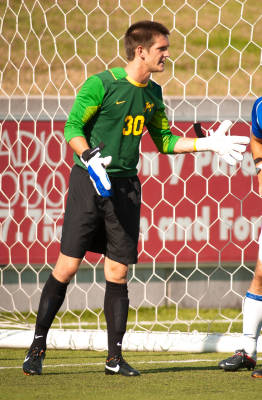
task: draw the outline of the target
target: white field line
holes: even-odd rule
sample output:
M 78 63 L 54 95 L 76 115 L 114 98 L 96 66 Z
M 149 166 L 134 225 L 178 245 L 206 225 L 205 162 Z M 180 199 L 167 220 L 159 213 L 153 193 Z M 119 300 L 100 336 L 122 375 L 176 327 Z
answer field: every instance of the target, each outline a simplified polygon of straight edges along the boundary
M 204 360 L 198 359 L 200 360 L 174 360 L 152 361 L 154 360 L 146 361 L 141 361 L 133 362 L 133 364 L 174 364 L 178 363 L 178 364 L 182 363 L 186 363 L 207 362 L 216 362 L 219 360 Z M 91 366 L 104 366 L 105 364 L 104 362 L 101 362 L 97 363 L 85 363 L 77 364 L 79 363 L 67 364 L 56 364 L 44 365 L 44 368 L 68 367 L 76 367 Z M 22 368 L 21 364 L 20 366 L 4 367 L 5 366 L 0 367 L 0 370 L 7 369 L 13 369 Z
M 188 359 L 184 360 L 168 360 L 156 361 L 152 360 L 148 361 L 141 361 L 133 362 L 133 364 L 144 364 L 148 365 L 159 364 L 177 364 L 190 363 L 209 362 L 216 363 L 220 361 L 221 360 L 209 359 Z M 99 366 L 103 366 L 106 364 L 103 362 L 99 362 L 97 363 L 84 363 L 78 364 L 80 363 L 66 364 L 50 364 L 44 365 L 44 368 L 48 368 L 67 367 L 78 367 Z M 22 369 L 22 365 L 18 366 L 0 366 L 0 370 L 11 369 Z M 262 360 L 262 358 L 258 358 L 257 361 Z

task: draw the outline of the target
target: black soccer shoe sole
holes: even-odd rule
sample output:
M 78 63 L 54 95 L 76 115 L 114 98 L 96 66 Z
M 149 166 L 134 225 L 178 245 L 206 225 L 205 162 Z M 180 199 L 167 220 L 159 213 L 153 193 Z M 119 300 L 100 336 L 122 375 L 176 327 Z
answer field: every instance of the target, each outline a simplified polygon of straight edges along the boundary
M 119 371 L 116 372 L 108 369 L 109 368 L 105 367 L 105 374 L 108 375 L 122 375 L 128 377 L 136 376 L 140 376 L 140 372 L 132 368 L 131 370 L 129 369 L 124 368 L 120 368 Z
M 255 370 L 251 375 L 252 378 L 262 378 L 262 370 L 261 369 L 259 370 Z

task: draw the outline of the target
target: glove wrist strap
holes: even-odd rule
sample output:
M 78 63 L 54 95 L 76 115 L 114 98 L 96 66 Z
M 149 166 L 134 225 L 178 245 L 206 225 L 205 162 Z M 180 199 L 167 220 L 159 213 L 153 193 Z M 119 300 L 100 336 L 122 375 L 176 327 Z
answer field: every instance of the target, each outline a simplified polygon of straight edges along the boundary
M 104 148 L 104 144 L 101 142 L 97 147 L 88 149 L 83 152 L 80 157 L 82 157 L 80 158 L 86 162 L 87 162 L 99 152 Z
M 97 148 L 89 149 L 86 150 L 82 153 L 81 158 L 81 159 L 85 161 L 86 162 L 87 162 L 93 157 L 100 151 L 99 147 L 95 147 Z

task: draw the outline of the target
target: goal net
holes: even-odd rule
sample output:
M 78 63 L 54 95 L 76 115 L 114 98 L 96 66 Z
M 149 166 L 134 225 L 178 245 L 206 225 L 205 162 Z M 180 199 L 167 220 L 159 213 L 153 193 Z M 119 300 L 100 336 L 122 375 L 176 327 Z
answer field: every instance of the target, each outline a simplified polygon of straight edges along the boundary
M 0 346 L 28 346 L 31 342 L 41 290 L 56 261 L 63 219 L 72 154 L 63 137 L 63 128 L 74 99 L 83 82 L 92 74 L 116 66 L 124 66 L 126 62 L 123 43 L 124 33 L 130 24 L 143 19 L 160 21 L 170 29 L 170 56 L 164 73 L 152 77 L 162 86 L 167 115 L 173 132 L 186 137 L 194 137 L 193 123 L 200 122 L 204 131 L 216 127 L 224 118 L 234 121 L 230 134 L 250 135 L 250 115 L 253 102 L 262 92 L 261 67 L 262 5 L 256 0 L 73 0 L 5 0 L 0 3 L 0 119 L 1 123 L 0 158 Z M 124 349 L 138 350 L 231 351 L 241 338 L 242 322 L 242 302 L 252 276 L 257 256 L 257 242 L 261 221 L 260 200 L 251 152 L 249 147 L 240 166 L 230 167 L 209 152 L 193 155 L 159 155 L 146 130 L 143 135 L 139 165 L 139 175 L 142 185 L 142 205 L 138 264 L 130 266 L 128 275 L 130 303 L 127 333 L 123 345 Z M 106 349 L 106 327 L 103 309 L 104 286 L 103 256 L 87 253 L 78 273 L 70 283 L 65 301 L 52 326 L 48 339 L 49 347 Z

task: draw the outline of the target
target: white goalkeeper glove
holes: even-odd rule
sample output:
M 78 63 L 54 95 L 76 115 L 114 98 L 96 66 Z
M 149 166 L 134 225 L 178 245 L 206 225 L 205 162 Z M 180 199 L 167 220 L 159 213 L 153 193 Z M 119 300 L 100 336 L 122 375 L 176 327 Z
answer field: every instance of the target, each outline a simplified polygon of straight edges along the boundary
M 102 147 L 98 146 L 92 149 L 85 150 L 80 157 L 80 159 L 85 166 L 89 174 L 91 180 L 94 186 L 96 191 L 100 196 L 105 197 L 110 197 L 112 194 L 111 187 L 111 183 L 109 179 L 108 175 L 106 171 L 106 167 L 110 164 L 112 160 L 112 156 L 102 157 L 100 151 Z
M 227 136 L 225 135 L 227 131 L 231 126 L 233 122 L 226 120 L 221 123 L 219 127 L 216 131 L 210 130 L 209 132 L 210 136 L 203 138 L 196 139 L 195 145 L 196 151 L 203 151 L 210 150 L 215 152 L 224 160 L 231 165 L 236 165 L 236 161 L 242 161 L 243 157 L 242 153 L 245 152 L 247 144 L 250 142 L 250 138 L 246 136 Z

